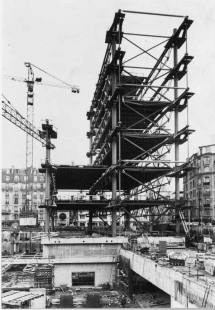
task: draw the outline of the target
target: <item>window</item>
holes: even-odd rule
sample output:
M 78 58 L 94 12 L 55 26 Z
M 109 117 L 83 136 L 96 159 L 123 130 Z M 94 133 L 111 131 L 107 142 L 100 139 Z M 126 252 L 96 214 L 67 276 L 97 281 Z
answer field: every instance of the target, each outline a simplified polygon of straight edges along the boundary
M 210 200 L 211 199 L 207 198 L 205 200 L 205 205 L 211 206 L 210 205 Z
M 42 176 L 40 176 L 40 182 L 44 182 L 44 177 Z
M 14 204 L 18 204 L 18 198 L 14 198 Z
M 204 179 L 204 183 L 210 183 L 210 179 L 209 176 L 205 176 Z
M 37 182 L 37 176 L 34 176 L 34 182 Z
M 210 216 L 210 210 L 204 210 L 204 215 L 206 216 Z
M 204 168 L 204 172 L 207 173 L 209 172 L 209 167 L 208 166 Z
M 18 214 L 14 214 L 14 218 L 15 220 L 19 218 Z
M 204 157 L 203 163 L 205 164 L 203 165 L 209 165 L 210 163 L 210 158 L 208 157 Z
M 201 178 L 198 178 L 198 185 L 201 185 Z
M 205 149 L 206 153 L 211 152 L 211 148 L 210 147 L 206 147 Z
M 87 285 L 94 286 L 95 284 L 95 272 L 81 272 L 77 273 L 72 273 L 72 286 L 78 286 Z
M 205 188 L 203 193 L 205 194 L 203 195 L 210 195 L 210 189 L 209 188 Z
M 14 177 L 14 182 L 17 182 L 15 183 L 19 182 L 19 177 L 20 176 L 16 175 Z
M 28 178 L 28 176 L 24 176 L 24 182 L 27 182 Z
M 37 174 L 37 170 L 34 170 L 33 174 L 36 175 Z
M 10 176 L 6 176 L 6 182 L 9 182 L 10 180 Z
M 5 220 L 8 221 L 9 219 L 9 215 L 7 214 L 5 214 Z
M 85 219 L 85 215 L 80 215 L 80 219 Z
M 42 220 L 43 220 L 43 214 L 40 213 L 39 215 L 39 219 Z
M 40 189 L 43 190 L 44 188 L 44 184 L 42 182 L 40 185 Z
M 19 173 L 19 169 L 15 169 L 15 172 L 18 173 Z

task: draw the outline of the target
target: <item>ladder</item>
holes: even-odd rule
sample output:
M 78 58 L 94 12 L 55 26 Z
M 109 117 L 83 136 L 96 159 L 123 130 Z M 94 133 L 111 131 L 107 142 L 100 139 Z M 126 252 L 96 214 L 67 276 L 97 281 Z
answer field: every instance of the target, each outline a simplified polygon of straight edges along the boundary
M 178 210 L 179 214 L 183 227 L 186 234 L 187 236 L 189 232 L 189 229 L 185 220 L 183 212 L 180 210 Z
M 207 307 L 206 306 L 209 293 L 211 285 L 208 285 L 206 288 L 205 293 L 203 298 L 202 307 L 203 308 Z

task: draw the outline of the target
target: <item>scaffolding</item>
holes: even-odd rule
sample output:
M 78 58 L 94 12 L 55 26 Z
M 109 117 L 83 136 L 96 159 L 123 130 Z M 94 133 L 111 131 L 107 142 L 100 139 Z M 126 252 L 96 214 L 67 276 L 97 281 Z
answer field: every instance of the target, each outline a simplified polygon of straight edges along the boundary
M 44 288 L 46 289 L 46 293 L 49 294 L 53 293 L 54 283 L 54 266 L 50 264 L 48 265 L 39 265 L 36 270 L 35 273 L 35 287 L 38 288 Z

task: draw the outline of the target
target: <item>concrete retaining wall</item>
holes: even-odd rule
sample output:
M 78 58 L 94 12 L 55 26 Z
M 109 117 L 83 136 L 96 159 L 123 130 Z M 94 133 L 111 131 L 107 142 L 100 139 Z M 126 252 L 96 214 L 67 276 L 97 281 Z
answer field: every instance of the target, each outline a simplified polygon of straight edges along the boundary
M 204 298 L 208 285 L 201 281 L 197 281 L 193 278 L 188 278 L 190 277 L 167 267 L 163 267 L 157 263 L 149 259 L 131 252 L 122 249 L 119 254 L 130 259 L 130 265 L 132 270 L 168 294 L 176 301 L 181 305 L 186 308 L 189 306 L 190 301 L 194 301 L 191 307 L 202 307 L 202 305 Z M 206 302 L 205 307 L 211 308 L 215 307 L 215 286 L 210 285 L 208 295 Z
M 43 247 L 43 257 L 48 257 L 53 256 L 56 258 L 81 257 L 95 257 L 114 256 L 118 255 L 123 242 L 124 242 L 124 238 L 68 238 L 70 239 L 62 238 L 52 238 L 51 240 L 47 239 L 42 241 Z
M 55 266 L 54 275 L 54 282 L 56 287 L 58 287 L 62 284 L 66 284 L 69 287 L 73 286 L 72 285 L 72 273 L 79 272 L 95 272 L 95 286 L 98 286 L 103 283 L 108 282 L 115 282 L 116 270 L 116 263 L 102 264 L 88 264 L 84 263 L 86 264 L 63 264 L 57 265 Z
M 53 256 L 56 258 L 78 257 L 87 256 L 91 257 L 98 256 L 115 256 L 119 253 L 120 247 L 117 245 L 109 245 L 111 244 L 105 245 L 101 244 L 93 245 L 95 244 L 89 245 L 75 245 L 58 244 L 53 246 L 50 246 L 44 245 L 43 250 L 43 257 Z

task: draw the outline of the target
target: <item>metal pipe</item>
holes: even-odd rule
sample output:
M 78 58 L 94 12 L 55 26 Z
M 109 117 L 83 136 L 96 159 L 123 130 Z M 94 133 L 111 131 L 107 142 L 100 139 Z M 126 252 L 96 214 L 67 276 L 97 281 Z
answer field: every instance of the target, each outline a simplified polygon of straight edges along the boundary
M 187 16 L 175 15 L 167 14 L 153 13 L 147 12 L 131 11 L 123 10 L 120 12 L 129 13 L 141 14 L 150 15 L 162 16 L 169 17 L 175 17 L 180 18 L 184 18 Z
M 152 35 L 141 34 L 129 33 L 125 33 L 125 32 L 122 34 L 129 35 L 143 36 L 150 37 L 165 38 L 172 38 L 168 36 L 164 36 Z
M 175 107 L 174 118 L 174 130 L 175 136 L 178 132 L 179 128 L 179 111 L 178 106 Z M 175 180 L 175 201 L 179 201 L 180 197 L 179 177 L 178 173 L 177 175 L 176 173 Z M 174 99 L 175 101 L 178 97 L 178 74 L 176 71 L 174 78 Z M 179 214 L 177 209 L 176 207 L 176 234 L 179 235 L 180 231 L 180 221 Z M 174 46 L 174 66 L 175 68 L 178 63 L 178 50 L 177 43 L 175 43 Z M 177 139 L 176 138 L 175 145 L 175 161 L 178 162 L 179 160 L 179 143 Z M 176 33 L 177 29 L 174 29 L 174 34 Z M 176 166 L 178 166 L 178 165 L 176 162 Z M 177 207 L 177 203 L 176 206 Z
M 187 90 L 187 88 L 175 86 L 174 87 L 168 86 L 162 86 L 146 85 L 130 84 L 123 84 L 121 85 L 130 87 L 145 88 L 159 88 L 170 89 L 183 90 Z

